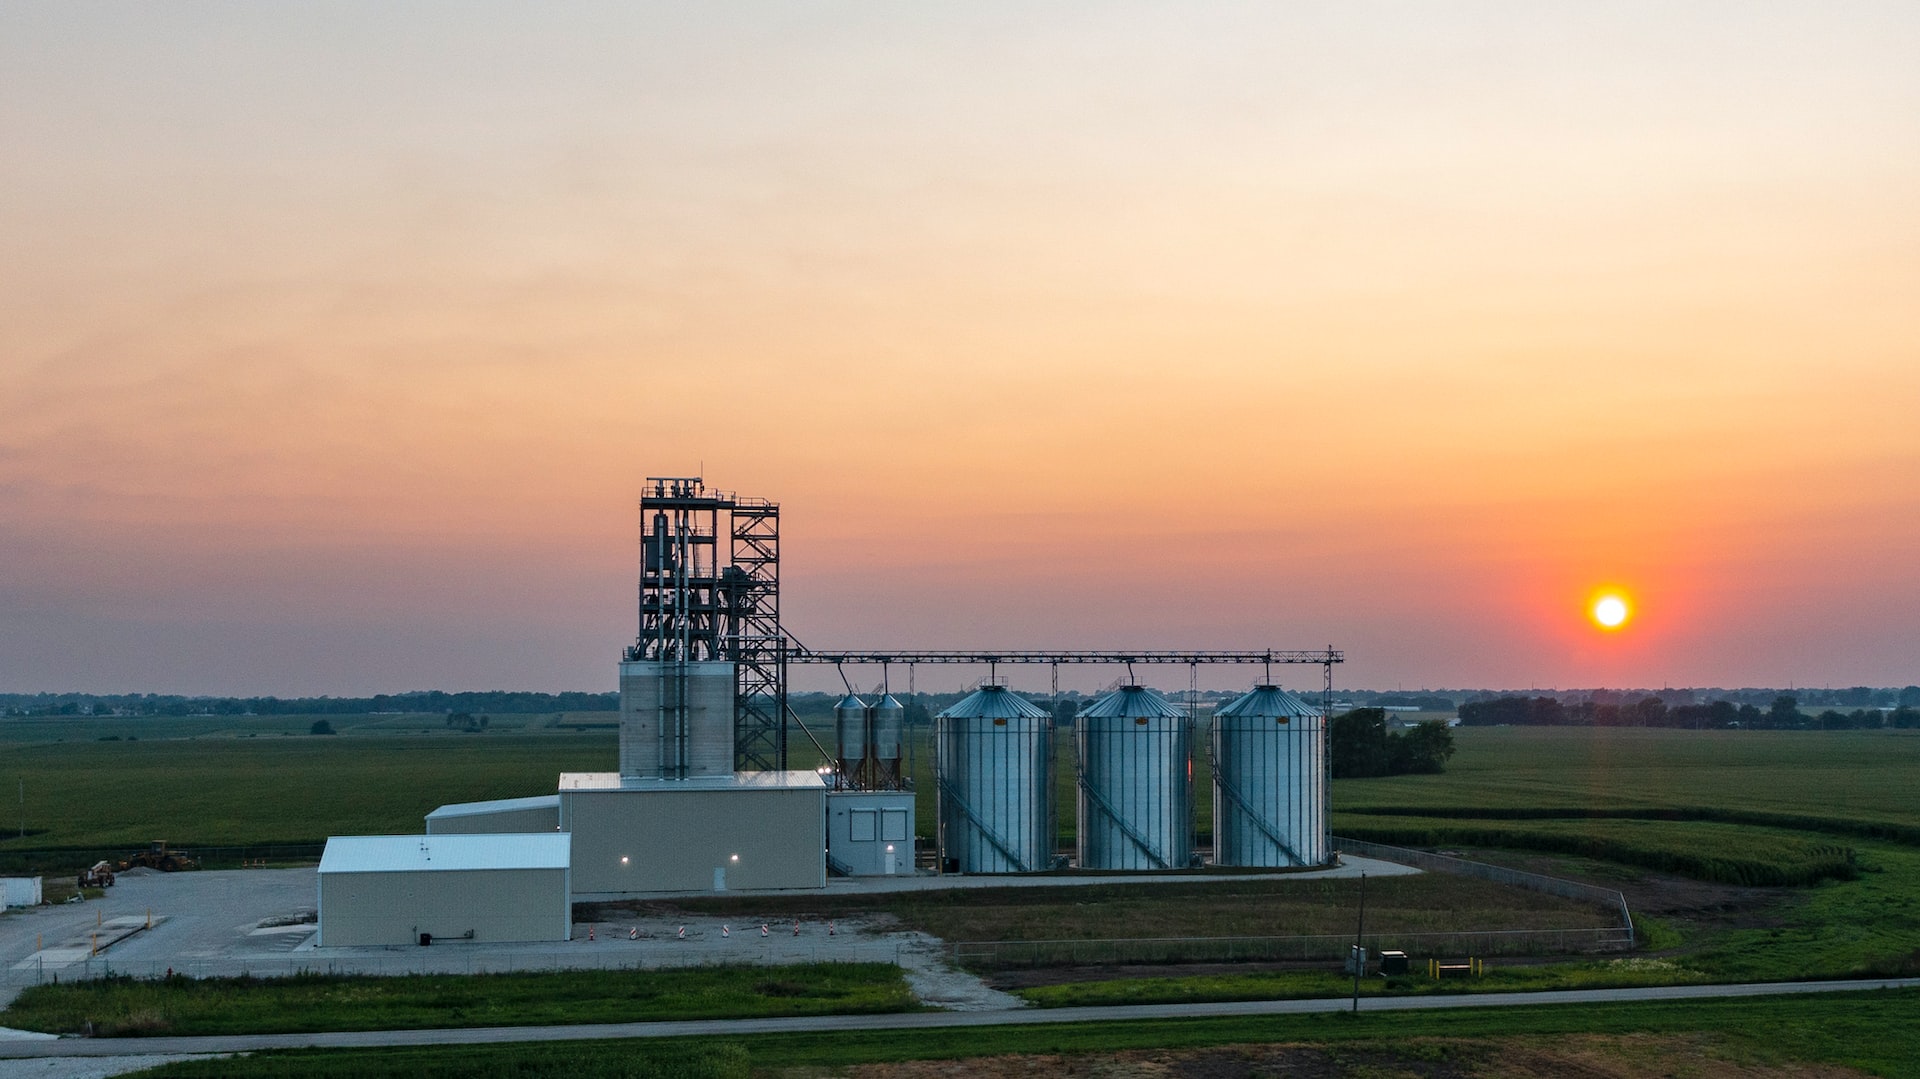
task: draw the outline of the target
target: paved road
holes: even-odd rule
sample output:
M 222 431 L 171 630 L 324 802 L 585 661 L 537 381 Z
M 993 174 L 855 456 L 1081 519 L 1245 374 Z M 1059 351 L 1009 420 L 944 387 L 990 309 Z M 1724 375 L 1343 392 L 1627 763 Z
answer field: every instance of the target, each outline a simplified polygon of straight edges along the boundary
M 737 1036 L 763 1033 L 892 1030 L 1337 1012 L 1352 1007 L 1349 999 L 1261 1001 L 979 1012 L 947 1012 L 583 1025 L 201 1037 L 29 1040 L 0 1039 L 0 1059 L 124 1055 L 132 1048 L 151 1055 L 239 1053 L 272 1049 L 477 1044 L 694 1036 Z M 1652 988 L 1460 995 L 1362 998 L 1361 1010 L 1369 1012 L 1748 997 L 1802 993 L 1920 988 L 1920 978 L 1878 980 L 1678 986 Z

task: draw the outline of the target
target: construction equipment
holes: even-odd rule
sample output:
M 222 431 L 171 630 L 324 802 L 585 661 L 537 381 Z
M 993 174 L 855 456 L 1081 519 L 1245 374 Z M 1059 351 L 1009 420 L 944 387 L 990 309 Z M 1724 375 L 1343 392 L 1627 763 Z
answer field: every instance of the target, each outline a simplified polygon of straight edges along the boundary
M 157 840 L 152 842 L 147 850 L 134 853 L 119 864 L 122 871 L 143 867 L 158 869 L 165 872 L 171 872 L 198 868 L 199 863 L 184 851 L 170 849 L 165 840 Z
M 111 863 L 102 859 L 91 867 L 80 872 L 76 881 L 80 888 L 97 887 L 101 888 L 112 887 L 115 883 L 115 874 Z

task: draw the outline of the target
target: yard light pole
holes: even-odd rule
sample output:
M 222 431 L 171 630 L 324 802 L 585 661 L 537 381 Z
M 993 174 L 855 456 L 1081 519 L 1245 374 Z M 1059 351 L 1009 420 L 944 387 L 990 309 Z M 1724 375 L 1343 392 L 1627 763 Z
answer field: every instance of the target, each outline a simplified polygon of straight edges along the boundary
M 1350 957 L 1354 973 L 1352 1011 L 1357 1014 L 1361 978 L 1365 963 L 1362 941 L 1364 925 L 1365 893 L 1366 874 L 1363 870 L 1360 875 L 1359 900 L 1355 942 Z

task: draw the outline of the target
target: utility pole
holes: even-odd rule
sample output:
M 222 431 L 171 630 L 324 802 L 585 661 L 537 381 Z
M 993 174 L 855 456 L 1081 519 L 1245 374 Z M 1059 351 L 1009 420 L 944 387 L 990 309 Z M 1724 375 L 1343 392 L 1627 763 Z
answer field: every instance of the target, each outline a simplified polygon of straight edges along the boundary
M 1361 942 L 1364 928 L 1365 886 L 1366 875 L 1364 870 L 1360 876 L 1358 917 L 1357 917 L 1355 942 L 1350 956 L 1354 974 L 1352 1011 L 1357 1014 L 1361 978 L 1365 963 L 1365 951 Z

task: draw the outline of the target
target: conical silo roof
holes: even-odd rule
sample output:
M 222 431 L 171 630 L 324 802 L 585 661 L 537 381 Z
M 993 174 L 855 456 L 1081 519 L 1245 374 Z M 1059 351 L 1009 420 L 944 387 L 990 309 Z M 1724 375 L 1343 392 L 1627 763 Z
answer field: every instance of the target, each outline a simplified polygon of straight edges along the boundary
M 1096 700 L 1078 713 L 1084 718 L 1166 718 L 1181 717 L 1187 714 L 1158 693 L 1143 686 L 1130 685 L 1120 687 Z
M 1012 693 L 1005 686 L 987 685 L 939 713 L 939 718 L 980 718 L 999 719 L 1048 717 L 1051 713 Z
M 1254 689 L 1215 711 L 1215 717 L 1317 717 L 1322 714 L 1320 709 L 1304 701 L 1299 697 L 1275 685 L 1262 685 Z

